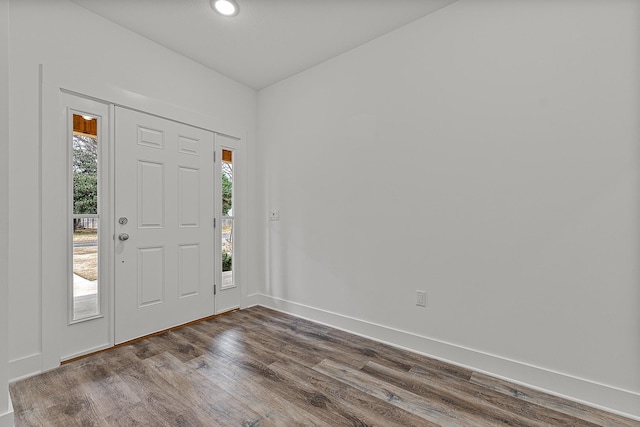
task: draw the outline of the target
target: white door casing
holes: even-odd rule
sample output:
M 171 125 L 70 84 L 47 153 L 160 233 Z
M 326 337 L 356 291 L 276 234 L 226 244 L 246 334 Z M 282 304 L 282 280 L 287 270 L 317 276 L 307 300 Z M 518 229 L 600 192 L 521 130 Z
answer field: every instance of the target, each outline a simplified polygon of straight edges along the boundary
M 214 314 L 214 150 L 214 136 L 213 132 L 116 106 L 115 239 L 115 344 Z
M 60 317 L 62 321 L 60 340 L 60 360 L 65 360 L 96 351 L 111 346 L 111 313 L 109 305 L 111 282 L 109 263 L 110 242 L 109 237 L 110 232 L 109 187 L 110 163 L 109 108 L 107 104 L 63 92 L 61 98 L 65 111 L 63 133 L 63 138 L 67 161 L 62 163 L 66 169 L 67 179 L 66 224 L 62 228 L 66 230 L 66 264 L 67 272 L 64 287 L 59 294 L 63 299 L 64 313 Z M 99 311 L 97 315 L 80 321 L 73 321 L 73 290 L 72 251 L 73 246 L 72 237 L 73 190 L 72 185 L 72 158 L 73 114 L 91 116 L 97 118 L 98 160 L 98 214 L 100 223 L 98 243 L 99 247 L 98 254 L 98 297 Z

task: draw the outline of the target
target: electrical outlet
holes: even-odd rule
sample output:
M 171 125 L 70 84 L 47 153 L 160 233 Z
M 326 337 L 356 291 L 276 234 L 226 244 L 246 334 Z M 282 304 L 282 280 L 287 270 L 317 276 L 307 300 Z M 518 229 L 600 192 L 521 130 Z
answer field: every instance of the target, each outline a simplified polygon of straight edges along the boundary
M 270 210 L 269 215 L 269 220 L 272 221 L 279 221 L 279 210 Z
M 418 290 L 416 292 L 416 304 L 417 306 L 426 307 L 427 303 L 427 295 L 426 291 L 422 291 Z

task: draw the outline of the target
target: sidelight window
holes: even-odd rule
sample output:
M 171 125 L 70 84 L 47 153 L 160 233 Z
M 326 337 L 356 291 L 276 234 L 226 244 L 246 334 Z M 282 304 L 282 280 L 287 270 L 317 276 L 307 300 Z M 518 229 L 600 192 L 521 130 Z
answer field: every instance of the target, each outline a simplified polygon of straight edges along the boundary
M 78 321 L 99 316 L 100 312 L 98 273 L 99 269 L 98 243 L 99 229 L 98 198 L 99 156 L 98 118 L 92 116 L 80 114 L 73 114 L 72 153 L 71 171 L 72 179 L 72 232 L 73 238 L 72 259 L 73 281 L 71 289 L 71 303 L 72 308 L 71 321 Z
M 233 150 L 223 149 L 222 154 L 221 175 L 222 197 L 221 204 L 222 208 L 221 229 L 221 259 L 222 281 L 222 289 L 228 288 L 234 286 L 234 277 L 233 273 L 234 263 L 234 248 L 233 244 L 234 238 L 234 212 L 233 203 L 234 197 L 233 174 Z

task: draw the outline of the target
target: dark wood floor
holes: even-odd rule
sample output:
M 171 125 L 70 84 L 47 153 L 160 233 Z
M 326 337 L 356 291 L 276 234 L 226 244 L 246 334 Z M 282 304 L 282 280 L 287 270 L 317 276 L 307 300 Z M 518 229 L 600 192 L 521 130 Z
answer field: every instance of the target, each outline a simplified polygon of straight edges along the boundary
M 297 425 L 346 426 L 474 426 L 497 425 L 533 426 L 640 426 L 637 422 L 528 389 L 333 329 L 259 307 L 254 307 L 166 333 L 69 363 L 55 370 L 12 384 L 10 388 L 17 426 L 293 426 Z

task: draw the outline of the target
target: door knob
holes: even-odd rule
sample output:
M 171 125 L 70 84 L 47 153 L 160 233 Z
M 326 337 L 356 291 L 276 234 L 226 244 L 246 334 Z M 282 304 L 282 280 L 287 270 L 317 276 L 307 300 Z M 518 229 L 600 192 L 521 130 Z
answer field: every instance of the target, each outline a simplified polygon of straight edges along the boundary
M 126 233 L 122 233 L 118 235 L 119 239 L 119 240 L 124 241 L 128 240 L 129 239 L 129 235 Z

